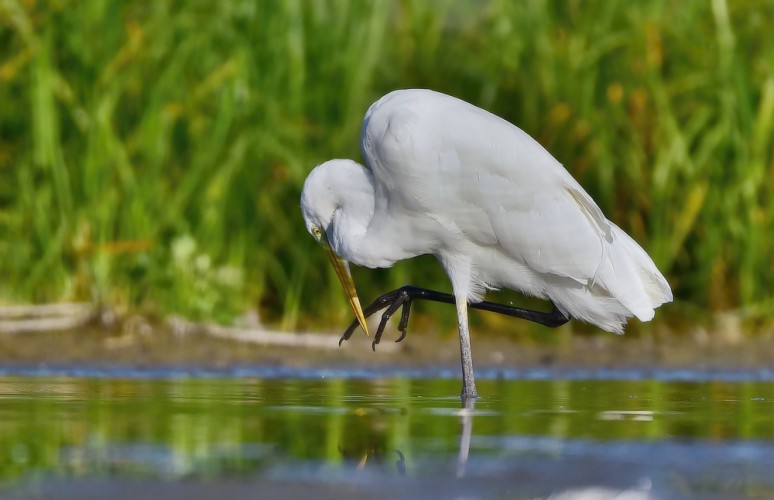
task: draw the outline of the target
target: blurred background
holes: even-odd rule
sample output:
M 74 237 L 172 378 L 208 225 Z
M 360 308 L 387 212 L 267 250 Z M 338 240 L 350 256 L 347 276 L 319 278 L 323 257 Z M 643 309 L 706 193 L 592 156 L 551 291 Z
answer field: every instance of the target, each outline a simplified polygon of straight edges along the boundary
M 713 323 L 719 315 L 733 315 L 756 331 L 774 318 L 774 271 L 771 238 L 774 233 L 774 2 L 766 0 L 710 1 L 400 1 L 288 0 L 283 2 L 0 0 L 0 301 L 7 304 L 86 301 L 116 310 L 229 324 L 251 310 L 265 323 L 284 329 L 338 329 L 349 322 L 351 312 L 325 254 L 306 233 L 299 210 L 300 189 L 307 174 L 317 163 L 336 157 L 360 159 L 359 133 L 362 116 L 373 101 L 395 88 L 425 87 L 454 95 L 500 115 L 534 136 L 581 182 L 607 215 L 645 247 L 674 288 L 676 302 L 661 308 L 654 323 L 678 331 L 684 325 Z M 385 291 L 407 283 L 449 291 L 448 281 L 432 257 L 422 257 L 385 271 L 353 270 L 361 297 L 366 302 Z M 414 320 L 442 330 L 455 330 L 454 314 L 427 314 Z M 475 320 L 517 329 L 531 326 L 477 314 Z

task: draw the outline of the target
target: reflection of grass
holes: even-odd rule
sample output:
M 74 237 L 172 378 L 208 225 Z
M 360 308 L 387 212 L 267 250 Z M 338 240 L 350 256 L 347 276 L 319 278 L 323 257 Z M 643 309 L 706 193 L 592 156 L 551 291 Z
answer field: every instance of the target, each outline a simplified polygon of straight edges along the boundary
M 403 3 L 367 2 L 197 2 L 178 9 L 167 3 L 124 2 L 32 3 L 0 1 L 0 167 L 4 181 L 0 187 L 0 264 L 3 298 L 17 300 L 91 299 L 128 307 L 148 305 L 193 316 L 224 318 L 255 305 L 289 327 L 333 305 L 337 323 L 345 322 L 346 305 L 322 253 L 304 233 L 297 198 L 305 175 L 314 164 L 331 157 L 359 157 L 357 136 L 361 117 L 371 101 L 394 87 L 432 87 L 473 101 L 524 127 L 556 155 L 592 193 L 608 215 L 645 244 L 675 286 L 678 298 L 702 308 L 744 307 L 768 315 L 774 269 L 768 262 L 774 215 L 772 166 L 774 99 L 774 40 L 769 36 L 774 9 L 769 2 L 618 3 L 468 2 Z M 394 273 L 358 274 L 365 301 L 382 288 L 407 282 L 448 288 L 439 270 L 425 271 L 426 261 L 404 265 Z M 193 242 L 192 262 L 175 261 L 174 244 Z
M 411 477 L 419 477 L 456 456 L 460 445 L 460 403 L 456 396 L 460 387 L 459 379 L 431 380 L 388 377 L 376 380 L 302 378 L 250 379 L 130 379 L 8 376 L 0 378 L 3 412 L 0 428 L 0 490 L 16 483 L 57 478 L 79 481 L 97 477 L 108 481 L 132 478 L 215 480 L 246 474 L 255 478 L 300 466 L 307 480 L 338 470 L 352 475 L 364 455 L 367 469 L 381 468 L 384 474 L 398 475 L 395 463 L 401 454 Z M 774 386 L 769 381 L 715 382 L 685 382 L 661 380 L 480 380 L 484 397 L 474 409 L 472 460 L 509 460 L 522 453 L 535 459 L 542 453 L 563 454 L 586 444 L 607 442 L 632 449 L 633 464 L 650 455 L 636 449 L 637 442 L 697 444 L 710 443 L 721 446 L 745 440 L 765 457 L 772 436 L 769 403 L 774 395 Z M 636 415 L 651 415 L 652 419 L 637 420 Z M 738 460 L 754 460 L 747 452 Z M 611 420 L 606 415 L 622 416 Z

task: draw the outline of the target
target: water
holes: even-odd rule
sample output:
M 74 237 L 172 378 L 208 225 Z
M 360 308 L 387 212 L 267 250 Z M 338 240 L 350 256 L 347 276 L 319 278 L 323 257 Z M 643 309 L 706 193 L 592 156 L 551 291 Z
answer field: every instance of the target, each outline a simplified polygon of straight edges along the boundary
M 412 378 L 388 371 L 369 378 L 333 377 L 325 372 L 274 373 L 269 370 L 242 374 L 85 371 L 20 373 L 0 375 L 0 495 L 13 498 L 259 497 L 372 498 L 606 498 L 598 495 L 625 492 L 633 498 L 707 498 L 774 497 L 774 379 L 748 374 L 721 374 L 713 378 L 686 372 L 635 375 L 632 371 L 623 379 L 577 373 L 548 378 L 545 372 L 513 374 L 479 381 L 480 401 L 465 409 L 457 398 L 460 382 L 454 378 Z

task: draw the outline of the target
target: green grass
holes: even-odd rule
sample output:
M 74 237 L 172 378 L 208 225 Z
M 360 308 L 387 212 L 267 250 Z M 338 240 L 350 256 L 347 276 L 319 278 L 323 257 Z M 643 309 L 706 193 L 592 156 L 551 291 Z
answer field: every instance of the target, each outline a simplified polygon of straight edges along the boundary
M 774 4 L 763 0 L 672 2 L 489 1 L 377 2 L 350 1 L 224 2 L 58 1 L 0 0 L 0 263 L 0 296 L 5 302 L 92 300 L 123 310 L 141 309 L 225 322 L 249 308 L 284 327 L 341 325 L 350 318 L 346 302 L 324 254 L 305 233 L 297 204 L 303 180 L 313 165 L 333 157 L 359 158 L 358 135 L 362 116 L 372 101 L 394 88 L 426 87 L 456 95 L 503 116 L 536 137 L 580 180 L 609 216 L 644 245 L 673 285 L 677 300 L 672 314 L 688 316 L 733 309 L 755 317 L 772 318 L 774 279 L 771 238 L 774 233 L 774 65 Z M 355 271 L 363 299 L 406 282 L 449 289 L 442 272 L 428 258 L 401 264 L 391 272 Z

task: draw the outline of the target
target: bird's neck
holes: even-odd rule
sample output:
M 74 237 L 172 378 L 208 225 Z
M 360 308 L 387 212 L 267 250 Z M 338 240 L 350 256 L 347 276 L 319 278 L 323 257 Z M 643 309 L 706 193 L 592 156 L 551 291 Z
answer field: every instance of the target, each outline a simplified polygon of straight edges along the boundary
M 334 251 L 339 255 L 355 264 L 369 266 L 368 259 L 368 248 L 366 235 L 374 215 L 374 185 L 372 173 L 363 167 L 361 171 L 354 172 L 335 186 L 338 208 L 335 212 L 332 222 L 333 232 L 330 243 Z
M 397 216 L 384 202 L 378 206 L 375 202 L 377 197 L 386 198 L 384 193 L 376 194 L 374 179 L 370 170 L 364 168 L 360 170 L 350 171 L 345 180 L 339 180 L 336 184 L 334 193 L 338 207 L 335 212 L 332 222 L 333 234 L 329 235 L 330 243 L 336 254 L 356 265 L 373 268 L 391 267 L 395 262 L 427 253 L 436 246 L 431 231 L 425 231 L 427 224 L 435 224 L 430 218 Z

